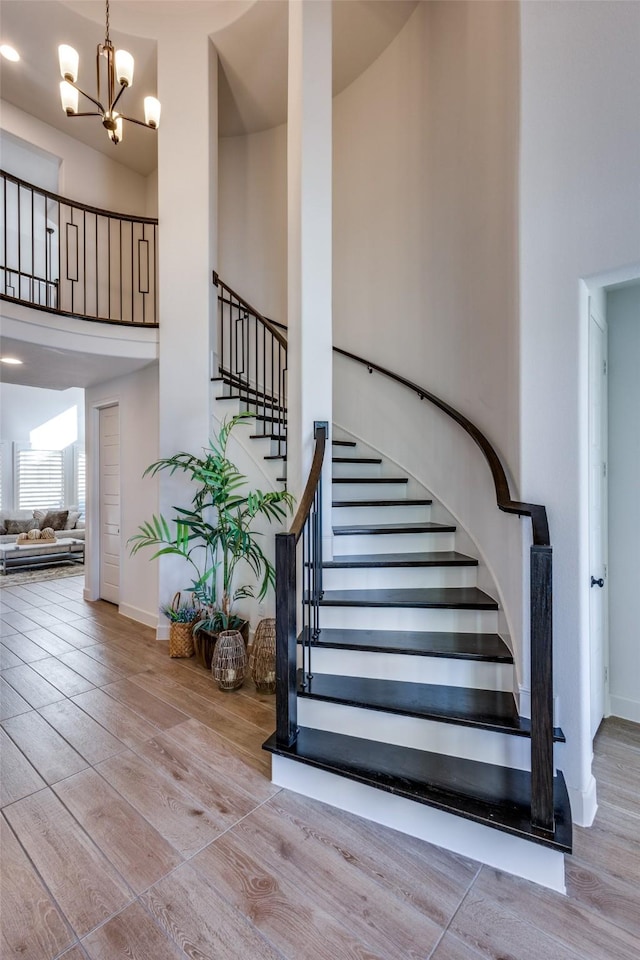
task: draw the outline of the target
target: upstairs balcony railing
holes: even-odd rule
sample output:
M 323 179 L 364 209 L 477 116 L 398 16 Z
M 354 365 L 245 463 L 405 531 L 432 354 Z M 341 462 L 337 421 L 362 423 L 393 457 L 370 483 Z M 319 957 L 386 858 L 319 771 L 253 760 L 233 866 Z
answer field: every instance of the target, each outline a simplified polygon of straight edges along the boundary
M 2 224 L 0 239 L 0 298 L 54 313 L 105 322 L 132 325 L 158 326 L 157 271 L 157 220 L 111 212 L 72 201 L 26 182 L 0 170 L 0 201 Z

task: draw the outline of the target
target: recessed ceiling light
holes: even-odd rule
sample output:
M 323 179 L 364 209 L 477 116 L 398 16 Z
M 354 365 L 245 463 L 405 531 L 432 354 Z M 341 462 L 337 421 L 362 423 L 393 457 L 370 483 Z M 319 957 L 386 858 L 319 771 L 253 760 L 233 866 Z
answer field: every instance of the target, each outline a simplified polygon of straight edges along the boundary
M 0 47 L 0 54 L 6 59 L 12 62 L 17 62 L 20 60 L 20 56 L 18 52 L 11 46 L 7 44 L 2 44 Z
M 22 365 L 23 361 L 19 359 L 14 357 L 7 356 L 5 357 L 0 357 L 0 362 L 10 365 Z

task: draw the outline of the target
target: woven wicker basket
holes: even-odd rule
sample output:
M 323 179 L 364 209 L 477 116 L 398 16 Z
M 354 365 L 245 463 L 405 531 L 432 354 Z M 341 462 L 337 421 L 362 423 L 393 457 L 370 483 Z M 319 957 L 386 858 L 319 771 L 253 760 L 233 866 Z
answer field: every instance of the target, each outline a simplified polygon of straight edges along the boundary
M 212 673 L 218 684 L 219 689 L 228 691 L 237 689 L 243 685 L 247 668 L 247 654 L 242 634 L 236 630 L 227 630 L 220 632 L 213 655 L 212 666 Z
M 276 619 L 268 618 L 260 621 L 256 630 L 249 661 L 251 676 L 258 691 L 273 694 L 276 689 Z
M 195 622 L 195 618 L 190 622 L 172 622 L 170 627 L 169 648 L 169 656 L 172 658 L 188 658 L 194 655 L 193 626 Z M 176 609 L 180 606 L 180 593 L 178 592 L 174 597 L 172 604 Z
M 170 628 L 169 647 L 169 656 L 173 658 L 188 658 L 194 655 L 194 648 L 192 632 L 193 626 L 193 622 L 189 623 L 172 623 Z

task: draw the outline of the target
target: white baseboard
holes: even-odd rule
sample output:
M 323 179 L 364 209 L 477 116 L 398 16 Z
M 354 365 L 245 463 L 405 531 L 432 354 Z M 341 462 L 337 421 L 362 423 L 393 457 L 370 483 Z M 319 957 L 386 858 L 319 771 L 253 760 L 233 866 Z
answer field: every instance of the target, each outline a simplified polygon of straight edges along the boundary
M 610 714 L 615 717 L 631 721 L 631 722 L 640 723 L 640 702 L 610 695 Z
M 140 609 L 132 605 L 123 603 L 119 605 L 119 613 L 124 616 L 135 621 L 156 629 L 158 622 L 158 616 L 154 613 Z
M 573 823 L 578 826 L 585 827 L 590 827 L 594 821 L 598 806 L 597 803 L 597 784 L 595 778 L 591 776 L 588 786 L 583 790 L 579 790 L 568 785 L 567 786 L 570 802 Z
M 272 755 L 272 780 L 275 784 L 370 820 L 542 885 L 565 894 L 564 857 L 560 852 L 474 822 L 297 762 L 284 757 Z
M 170 636 L 170 623 L 157 623 L 156 628 L 156 639 L 160 641 L 168 641 Z

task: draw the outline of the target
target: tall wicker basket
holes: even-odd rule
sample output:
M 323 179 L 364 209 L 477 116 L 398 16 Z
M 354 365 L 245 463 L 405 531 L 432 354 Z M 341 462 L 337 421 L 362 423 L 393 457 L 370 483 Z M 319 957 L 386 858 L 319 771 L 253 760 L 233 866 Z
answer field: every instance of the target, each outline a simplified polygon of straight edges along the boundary
M 258 691 L 273 694 L 276 689 L 276 619 L 268 618 L 260 621 L 256 629 L 254 640 L 249 661 L 251 676 Z
M 212 673 L 218 684 L 219 689 L 228 691 L 237 689 L 243 685 L 247 669 L 247 657 L 245 644 L 241 633 L 236 630 L 227 630 L 219 633 L 212 660 Z

